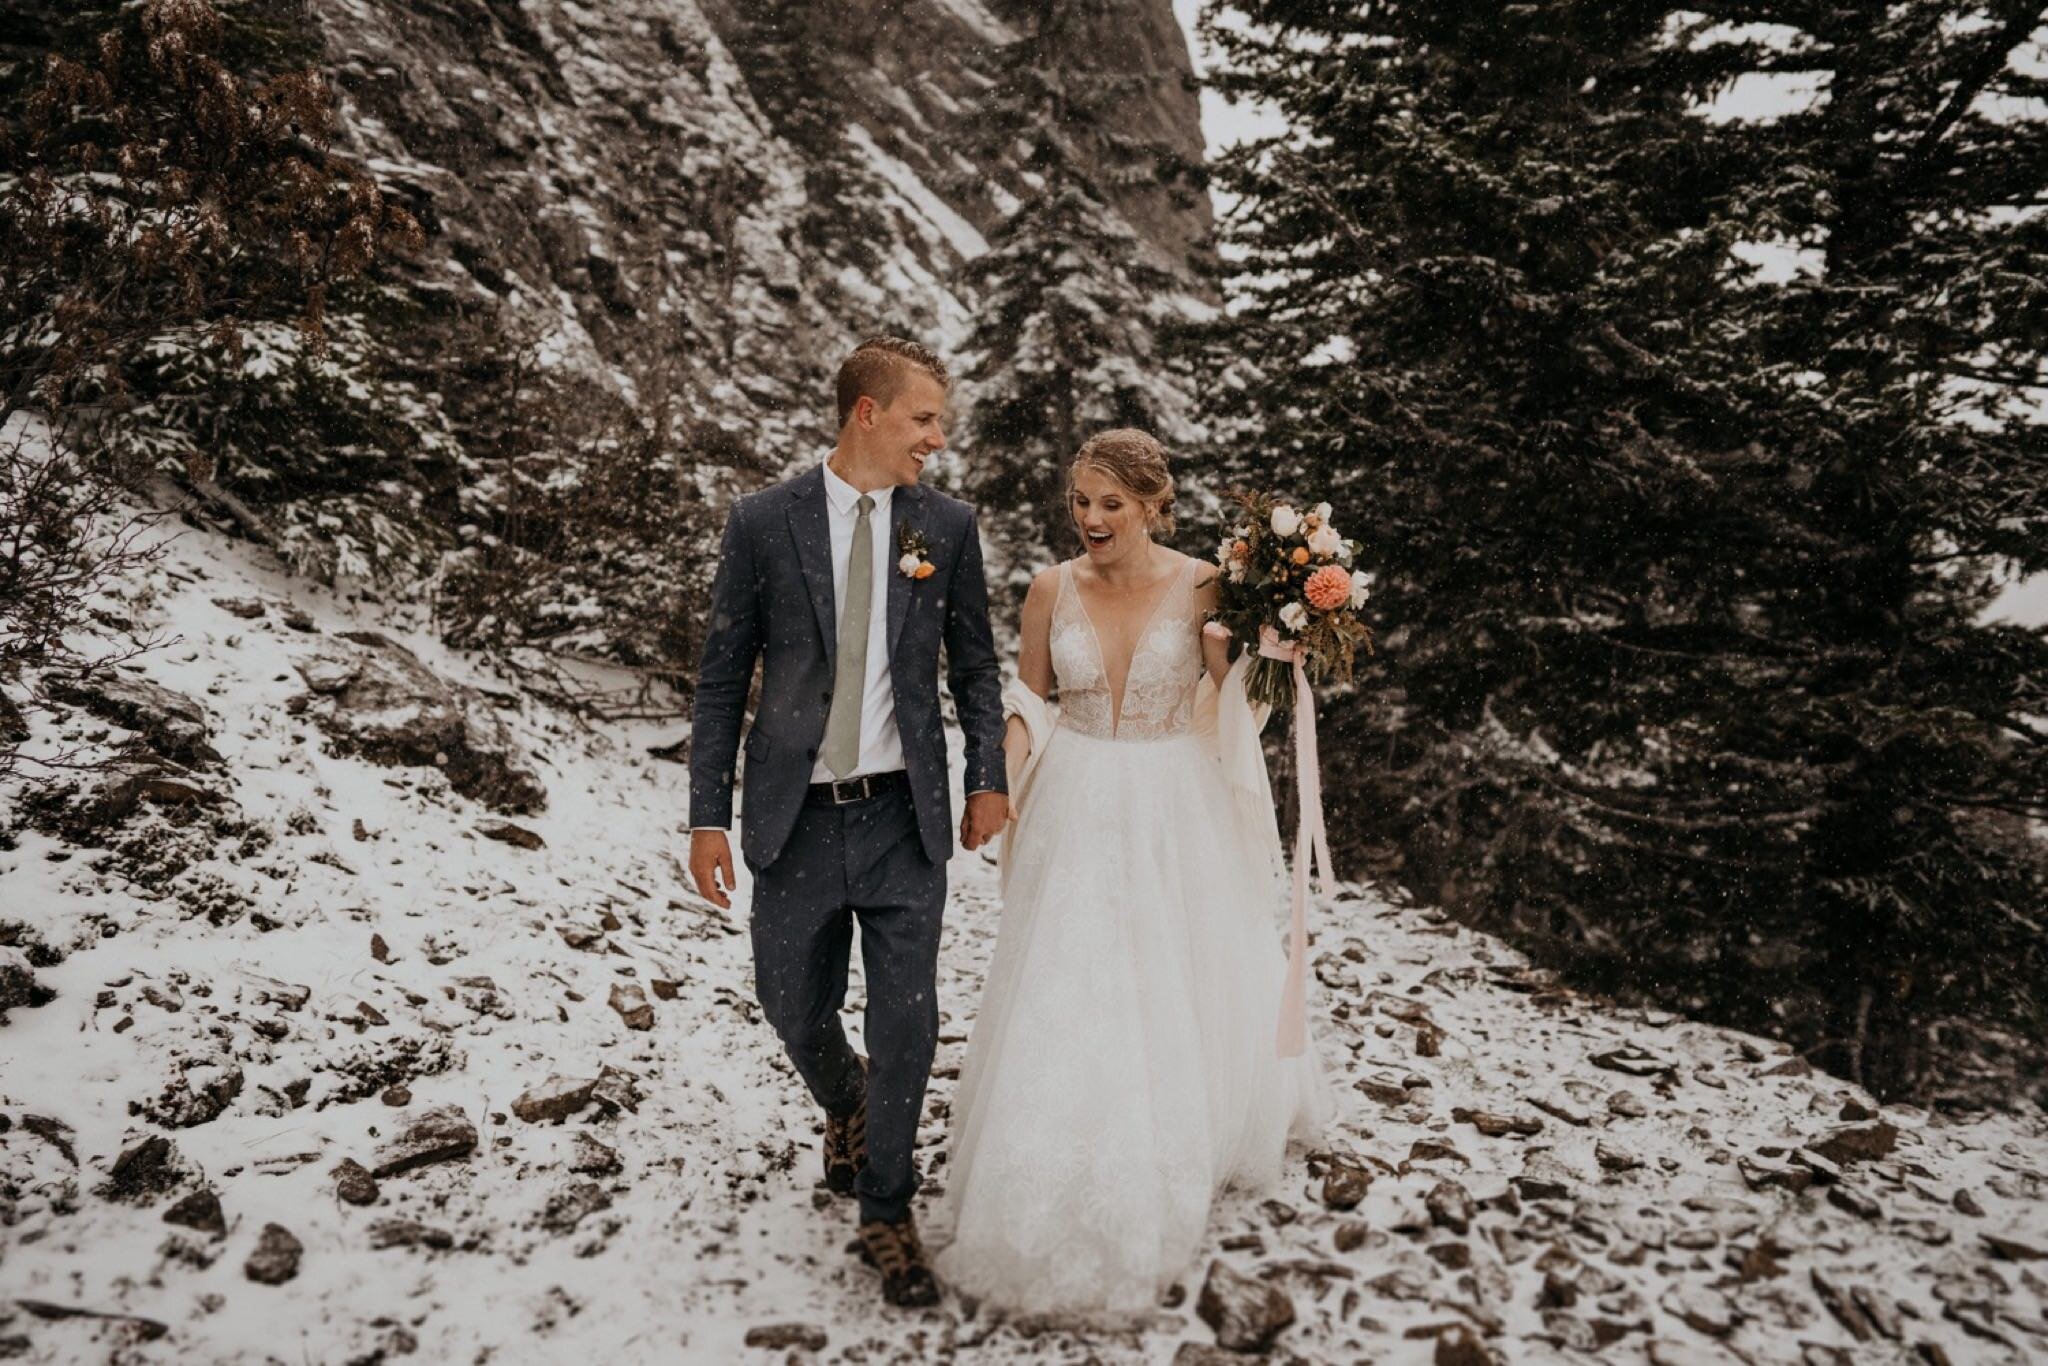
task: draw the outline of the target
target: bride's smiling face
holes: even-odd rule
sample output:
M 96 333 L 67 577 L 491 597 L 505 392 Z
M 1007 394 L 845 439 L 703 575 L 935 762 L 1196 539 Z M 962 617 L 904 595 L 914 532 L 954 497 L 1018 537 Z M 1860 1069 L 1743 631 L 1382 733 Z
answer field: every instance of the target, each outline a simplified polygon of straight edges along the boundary
M 1073 471 L 1069 496 L 1070 510 L 1090 560 L 1098 567 L 1118 562 L 1134 553 L 1141 553 L 1150 542 L 1150 513 L 1145 503 L 1103 470 L 1084 464 Z

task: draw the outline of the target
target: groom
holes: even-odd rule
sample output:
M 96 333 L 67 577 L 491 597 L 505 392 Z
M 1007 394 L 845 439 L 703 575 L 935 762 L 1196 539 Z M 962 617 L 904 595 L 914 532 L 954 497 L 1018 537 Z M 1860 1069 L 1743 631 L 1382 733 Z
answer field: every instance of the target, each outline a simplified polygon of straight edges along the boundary
M 901 1307 L 935 1303 L 939 1296 L 909 1208 L 919 1180 L 912 1152 L 937 1036 L 936 968 L 950 841 L 951 803 L 937 680 L 941 645 L 964 736 L 967 800 L 959 837 L 969 851 L 999 834 L 1007 820 L 1000 682 L 973 509 L 917 483 L 926 461 L 946 444 L 941 424 L 950 377 L 941 359 L 920 344 L 887 336 L 867 339 L 841 365 L 837 379 L 838 444 L 821 467 L 738 501 L 725 529 L 695 698 L 691 749 L 691 874 L 702 894 L 723 909 L 735 879 L 727 837 L 742 716 L 757 659 L 763 667 L 756 721 L 746 735 L 743 855 L 754 880 L 751 927 L 758 1000 L 813 1097 L 825 1109 L 824 1174 L 831 1190 L 858 1193 L 863 1253 L 883 1272 L 885 1298 Z M 854 1055 L 840 1023 L 854 923 L 859 922 L 867 987 L 865 1035 L 872 1065 Z

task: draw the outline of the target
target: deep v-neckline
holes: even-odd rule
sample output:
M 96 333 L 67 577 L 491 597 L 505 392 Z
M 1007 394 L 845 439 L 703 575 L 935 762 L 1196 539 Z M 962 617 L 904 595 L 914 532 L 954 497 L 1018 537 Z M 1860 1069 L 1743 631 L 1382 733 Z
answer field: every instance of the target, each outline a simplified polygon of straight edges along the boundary
M 1068 584 L 1094 644 L 1098 664 L 1111 700 L 1111 738 L 1115 739 L 1120 729 L 1125 692 L 1139 652 L 1143 647 L 1166 600 L 1177 588 L 1180 578 L 1194 562 L 1191 557 L 1167 577 L 1166 585 L 1147 611 L 1133 642 L 1124 673 L 1124 687 L 1115 686 L 1112 681 L 1100 632 L 1075 577 L 1071 560 L 1066 566 Z

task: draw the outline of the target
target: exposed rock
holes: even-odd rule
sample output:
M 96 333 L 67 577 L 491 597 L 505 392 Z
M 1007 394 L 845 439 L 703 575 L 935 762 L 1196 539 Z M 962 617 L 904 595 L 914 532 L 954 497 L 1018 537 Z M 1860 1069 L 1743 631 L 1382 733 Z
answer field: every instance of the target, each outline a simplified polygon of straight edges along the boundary
M 108 1177 L 96 1190 L 105 1199 L 131 1203 L 145 1203 L 177 1187 L 184 1179 L 179 1164 L 176 1148 L 168 1138 L 161 1135 L 150 1135 L 124 1150 L 110 1167 Z
M 1449 1160 L 1458 1162 L 1468 1167 L 1472 1164 L 1469 1159 L 1448 1141 L 1432 1138 L 1419 1138 L 1411 1143 L 1408 1160 L 1414 1162 Z
M 1980 1238 L 1995 1257 L 2010 1261 L 2037 1261 L 2048 1259 L 2048 1251 L 2040 1241 L 2023 1241 L 2008 1234 L 1980 1232 Z
M 320 700 L 307 712 L 330 738 L 337 752 L 389 765 L 439 768 L 456 791 L 506 813 L 539 811 L 546 803 L 545 786 L 524 764 L 505 729 L 480 694 L 434 675 L 406 648 L 374 632 L 351 632 L 321 645 L 323 653 L 298 664 L 299 671 Z
M 1840 1283 L 1831 1275 L 1816 1267 L 1810 1271 L 1810 1280 L 1822 1304 L 1858 1342 L 1870 1341 L 1875 1330 L 1866 1312 L 1853 1296 L 1848 1287 Z
M 87 1309 L 82 1307 L 62 1305 L 36 1299 L 20 1298 L 12 1301 L 15 1306 L 37 1319 L 52 1322 L 74 1319 L 92 1319 L 120 1325 L 142 1342 L 156 1341 L 169 1333 L 168 1325 L 160 1321 L 138 1316 Z
M 1218 1345 L 1236 1352 L 1265 1352 L 1296 1316 L 1290 1297 L 1273 1285 L 1239 1274 L 1219 1260 L 1212 1262 L 1197 1299 L 1196 1313 L 1214 1332 Z
M 278 1285 L 288 1282 L 298 1275 L 304 1246 L 289 1230 L 276 1223 L 267 1223 L 262 1231 L 257 1246 L 245 1264 L 244 1271 L 248 1279 L 261 1284 Z
M 166 1128 L 188 1128 L 211 1122 L 227 1109 L 243 1089 L 245 1079 L 242 1067 L 223 1059 L 185 1060 L 176 1062 L 176 1072 L 155 1099 L 136 1107 L 137 1111 Z
M 38 983 L 28 956 L 20 949 L 10 946 L 0 946 L 0 1020 L 10 1010 L 21 1007 L 38 1008 L 55 998 L 55 992 Z
M 1410 1098 L 1408 1088 L 1397 1078 L 1385 1073 L 1377 1073 L 1360 1077 L 1353 1084 L 1355 1089 L 1383 1105 L 1405 1105 Z
M 401 1133 L 378 1150 L 371 1168 L 373 1177 L 382 1179 L 434 1163 L 465 1157 L 475 1148 L 478 1140 L 476 1130 L 458 1106 L 443 1106 L 424 1110 L 414 1117 Z
M 1592 1121 L 1591 1111 L 1562 1091 L 1553 1091 L 1548 1095 L 1530 1100 L 1533 1107 L 1566 1123 L 1579 1127 L 1588 1127 Z
M 635 984 L 615 982 L 610 990 L 609 1004 L 630 1030 L 643 1031 L 652 1030 L 654 1023 L 654 1011 L 643 990 Z
M 1608 1095 L 1607 1106 L 1611 1114 L 1624 1118 L 1646 1118 L 1649 1113 L 1648 1105 L 1635 1093 L 1625 1090 L 1618 1090 Z
M 1676 1074 L 1676 1063 L 1634 1045 L 1625 1045 L 1620 1048 L 1593 1055 L 1588 1060 L 1593 1066 L 1631 1076 L 1642 1077 Z
M 568 1166 L 572 1172 L 595 1176 L 607 1176 L 616 1174 L 623 1168 L 618 1152 L 586 1133 L 578 1132 L 573 1140 L 573 1150 Z
M 1533 1116 L 1513 1115 L 1487 1111 L 1477 1111 L 1461 1107 L 1453 1107 L 1452 1120 L 1471 1124 L 1482 1133 L 1492 1137 L 1533 1135 L 1542 1132 L 1543 1122 Z
M 1598 1165 L 1605 1170 L 1619 1173 L 1638 1169 L 1644 1165 L 1642 1159 L 1632 1151 L 1604 1137 L 1596 1143 L 1595 1154 Z
M 1425 1197 L 1425 1204 L 1432 1223 L 1462 1236 L 1468 1232 L 1475 1212 L 1474 1202 L 1465 1187 L 1455 1181 L 1443 1180 L 1435 1184 Z
M 597 1085 L 593 1095 L 598 1105 L 609 1113 L 628 1112 L 637 1113 L 642 1096 L 634 1073 L 607 1065 L 601 1067 Z
M 822 1329 L 809 1324 L 793 1323 L 757 1325 L 748 1329 L 743 1342 L 748 1347 L 780 1352 L 798 1350 L 815 1353 L 823 1351 L 828 1344 L 828 1334 Z
M 1697 1331 L 1712 1337 L 1725 1338 L 1733 1332 L 1740 1316 L 1726 1296 L 1707 1287 L 1695 1285 L 1680 1285 L 1667 1290 L 1660 1307 L 1677 1316 Z
M 610 1196 L 593 1182 L 575 1182 L 550 1197 L 539 1216 L 538 1223 L 543 1230 L 560 1235 L 571 1234 L 585 1217 L 609 1208 L 612 1202 Z
M 527 1123 L 559 1122 L 591 1103 L 598 1079 L 576 1080 L 551 1075 L 543 1084 L 529 1089 L 512 1102 L 512 1112 Z
M 140 734 L 149 747 L 165 757 L 190 766 L 219 763 L 221 756 L 208 743 L 209 730 L 204 708 L 188 697 L 131 675 L 118 672 L 46 679 L 46 692 L 56 700 L 77 704 L 108 720 Z
M 1323 1203 L 1331 1209 L 1348 1210 L 1355 1208 L 1365 1197 L 1373 1181 L 1373 1173 L 1357 1164 L 1342 1158 L 1332 1158 L 1325 1171 L 1321 1195 Z
M 1231 1352 L 1211 1344 L 1188 1341 L 1182 1341 L 1171 1359 L 1170 1366 L 1242 1366 L 1246 1359 L 1243 1355 Z
M 240 597 L 214 597 L 212 603 L 232 615 L 245 620 L 261 619 L 265 614 L 265 606 L 259 599 Z
M 1472 1329 L 1461 1324 L 1453 1324 L 1435 1335 L 1435 1346 L 1432 1360 L 1435 1366 L 1499 1366 L 1499 1360 Z
M 487 838 L 528 850 L 538 850 L 545 847 L 545 841 L 536 831 L 509 821 L 496 820 L 482 822 L 477 828 L 478 833 Z
M 1896 1147 L 1899 1135 L 1898 1129 L 1887 1121 L 1879 1120 L 1874 1122 L 1849 1126 L 1836 1130 L 1821 1141 L 1807 1145 L 1809 1150 L 1834 1163 L 1845 1165 L 1859 1161 L 1876 1160 L 1890 1155 Z
M 345 1158 L 333 1168 L 336 1196 L 345 1203 L 361 1206 L 372 1204 L 377 1200 L 380 1192 L 376 1180 L 367 1169 L 353 1159 Z
M 1745 1156 L 1737 1160 L 1737 1167 L 1745 1182 L 1752 1189 L 1783 1189 L 1796 1193 L 1806 1190 L 1813 1183 L 1813 1172 L 1808 1168 L 1759 1156 Z
M 226 1226 L 224 1215 L 217 1193 L 208 1188 L 199 1188 L 172 1205 L 163 1216 L 164 1222 L 187 1227 L 219 1237 L 225 1236 Z
M 374 1250 L 421 1247 L 438 1250 L 446 1250 L 454 1246 L 454 1237 L 449 1231 L 407 1219 L 393 1218 L 375 1221 L 368 1227 L 369 1245 Z

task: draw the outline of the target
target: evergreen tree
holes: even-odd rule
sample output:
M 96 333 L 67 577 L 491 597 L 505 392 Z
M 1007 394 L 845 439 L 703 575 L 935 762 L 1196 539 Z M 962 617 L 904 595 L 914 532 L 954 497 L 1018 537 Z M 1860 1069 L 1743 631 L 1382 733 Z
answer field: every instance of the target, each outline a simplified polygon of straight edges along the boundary
M 1367 547 L 1383 648 L 1355 695 L 1332 700 L 1327 764 L 1334 805 L 1374 812 L 1412 886 L 1625 984 L 1792 1036 L 1878 1091 L 1899 1092 L 1928 1075 L 1930 1023 L 1952 1012 L 2032 1019 L 2047 948 L 2041 850 L 2026 829 L 2048 809 L 2048 633 L 1982 623 L 1993 568 L 2048 569 L 2048 478 L 2040 428 L 2015 402 L 2043 380 L 2043 225 L 2013 209 L 2038 202 L 2048 138 L 1999 98 L 2041 93 L 2009 60 L 2038 20 L 2038 6 L 1903 3 L 1878 14 L 1788 3 L 1433 5 L 1246 0 L 1204 20 L 1228 60 L 1221 87 L 1284 111 L 1291 132 L 1235 151 L 1216 172 L 1240 203 L 1226 231 L 1243 308 L 1207 339 L 1237 360 L 1208 415 L 1265 463 L 1238 476 L 1330 499 Z M 1807 110 L 1769 121 L 1710 121 L 1699 107 L 1741 74 L 1812 71 L 1826 93 Z M 1757 243 L 1805 251 L 1790 283 L 1761 283 L 1746 259 Z
M 961 377 L 967 415 L 961 443 L 969 453 L 965 482 L 968 495 L 984 507 L 994 535 L 1011 550 L 1020 577 L 1071 552 L 1075 542 L 1064 500 L 1064 466 L 1087 435 L 1102 428 L 1133 424 L 1172 439 L 1190 403 L 1164 369 L 1157 336 L 1161 324 L 1187 305 L 1187 285 L 1159 263 L 1109 203 L 1097 175 L 1126 173 L 1149 153 L 1133 144 L 1112 155 L 1104 142 L 1124 77 L 1082 75 L 1062 59 L 1068 27 L 1100 9 L 1102 0 L 1033 0 L 1011 12 L 1021 36 L 998 54 L 998 81 L 981 127 L 989 148 L 1019 147 L 1028 189 L 991 235 L 989 252 L 968 264 L 962 275 L 976 312 Z

